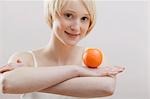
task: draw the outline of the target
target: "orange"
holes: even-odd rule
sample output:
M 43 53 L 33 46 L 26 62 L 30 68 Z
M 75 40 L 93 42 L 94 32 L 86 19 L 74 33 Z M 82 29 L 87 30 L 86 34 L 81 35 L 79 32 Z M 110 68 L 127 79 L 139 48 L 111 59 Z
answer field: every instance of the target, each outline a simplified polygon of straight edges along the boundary
M 101 49 L 95 48 L 89 48 L 88 50 L 87 48 L 83 54 L 83 58 L 82 56 L 84 64 L 88 67 L 91 68 L 98 68 L 96 67 L 100 66 L 101 62 L 102 64 L 103 55 L 101 51 L 99 50 Z

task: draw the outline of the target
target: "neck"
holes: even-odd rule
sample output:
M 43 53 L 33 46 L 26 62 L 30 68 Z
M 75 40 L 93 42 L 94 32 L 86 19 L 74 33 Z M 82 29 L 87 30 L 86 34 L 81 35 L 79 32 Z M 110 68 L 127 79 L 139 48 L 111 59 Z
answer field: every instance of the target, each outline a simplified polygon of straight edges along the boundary
M 78 55 L 81 51 L 78 49 L 81 47 L 77 46 L 71 46 L 63 44 L 58 38 L 57 40 L 57 37 L 53 34 L 51 38 L 49 43 L 46 48 L 46 52 L 49 53 L 50 57 L 54 57 L 53 58 L 56 62 L 61 64 L 65 64 L 72 60 L 76 59 Z

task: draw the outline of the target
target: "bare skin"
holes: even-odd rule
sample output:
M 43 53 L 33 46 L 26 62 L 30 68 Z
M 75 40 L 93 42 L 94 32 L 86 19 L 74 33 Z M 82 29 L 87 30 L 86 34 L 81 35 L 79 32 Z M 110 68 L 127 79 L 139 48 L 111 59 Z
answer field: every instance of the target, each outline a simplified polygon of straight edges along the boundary
M 116 75 L 124 71 L 124 67 L 115 66 L 111 66 L 106 63 L 105 58 L 101 67 L 96 69 L 92 69 L 85 67 L 82 63 L 82 55 L 84 48 L 77 46 L 77 43 L 86 36 L 90 24 L 90 20 L 89 14 L 85 7 L 80 0 L 70 0 L 65 7 L 64 6 L 60 15 L 55 16 L 52 25 L 53 25 L 49 43 L 44 48 L 32 51 L 34 53 L 39 66 L 36 69 L 34 66 L 33 58 L 31 54 L 27 52 L 23 52 L 14 54 L 10 59 L 8 64 L 0 68 L 0 73 L 3 73 L 4 78 L 4 82 L 3 84 L 4 88 L 3 92 L 5 93 L 16 94 L 32 92 L 36 92 L 53 93 L 63 95 L 78 97 L 90 98 L 95 97 L 101 97 L 108 96 L 112 95 L 115 89 L 116 79 Z
M 12 57 L 10 61 L 14 63 L 15 64 L 9 64 L 5 66 L 0 68 L 0 72 L 5 74 L 6 80 L 6 85 L 4 89 L 4 93 L 24 93 L 37 91 L 47 93 L 51 93 L 80 97 L 97 97 L 108 96 L 112 94 L 115 88 L 115 77 L 116 75 L 124 70 L 124 68 L 120 67 L 113 67 L 101 66 L 103 67 L 97 69 L 93 69 L 87 68 L 81 65 L 68 65 L 60 66 L 60 64 L 56 66 L 48 64 L 46 65 L 39 66 L 39 68 L 35 68 L 31 66 L 35 65 L 33 64 L 33 60 L 27 63 L 28 59 L 32 59 L 32 56 L 28 53 L 21 53 L 21 55 L 17 55 Z M 25 75 L 28 79 L 29 80 L 24 79 L 21 75 Z M 43 60 L 40 59 L 39 63 L 42 63 Z M 62 73 L 61 75 L 60 68 L 64 68 L 62 69 Z M 55 75 L 56 74 L 59 69 L 59 74 Z M 35 78 L 35 75 L 38 75 L 38 78 Z M 69 67 L 72 71 L 67 70 Z M 16 81 L 20 81 L 18 83 L 14 82 Z M 36 50 L 42 52 L 44 52 L 40 50 Z M 18 63 L 18 59 L 20 62 L 22 63 Z M 36 82 L 40 80 L 40 83 Z M 85 86 L 81 87 L 81 84 Z M 47 80 L 51 78 L 52 80 Z M 89 82 L 90 83 L 85 83 L 85 82 Z M 60 79 L 60 77 L 62 78 L 64 79 Z M 38 54 L 35 55 L 38 56 Z M 45 59 L 44 56 L 43 59 Z M 25 61 L 26 63 L 23 62 Z M 79 64 L 81 63 L 76 63 Z M 54 79 L 57 78 L 59 79 Z M 86 87 L 89 86 L 88 88 Z

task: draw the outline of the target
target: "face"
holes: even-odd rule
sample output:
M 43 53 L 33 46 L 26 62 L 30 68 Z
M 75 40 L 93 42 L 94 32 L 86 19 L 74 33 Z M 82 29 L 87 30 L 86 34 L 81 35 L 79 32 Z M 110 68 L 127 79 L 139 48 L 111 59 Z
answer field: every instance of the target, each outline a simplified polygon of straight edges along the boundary
M 53 21 L 53 25 L 52 29 L 54 33 L 57 38 L 58 39 L 63 43 L 66 45 L 68 45 L 72 46 L 77 44 L 86 34 L 90 24 L 90 17 L 87 10 L 86 9 L 83 4 L 80 0 L 68 0 L 67 4 L 63 8 L 60 13 L 60 15 L 56 16 Z

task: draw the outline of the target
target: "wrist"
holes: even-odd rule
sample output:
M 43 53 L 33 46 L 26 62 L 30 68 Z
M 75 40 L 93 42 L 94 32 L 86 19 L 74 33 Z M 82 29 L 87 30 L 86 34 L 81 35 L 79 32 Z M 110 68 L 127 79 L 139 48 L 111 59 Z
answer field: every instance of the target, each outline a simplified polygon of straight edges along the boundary
M 89 70 L 88 69 L 88 68 L 81 66 L 74 66 L 76 67 L 76 71 L 78 75 L 78 77 L 84 77 L 93 76 L 93 72 Z
M 74 74 L 76 74 L 77 77 L 80 77 L 82 75 L 82 71 L 81 66 L 72 66 Z

